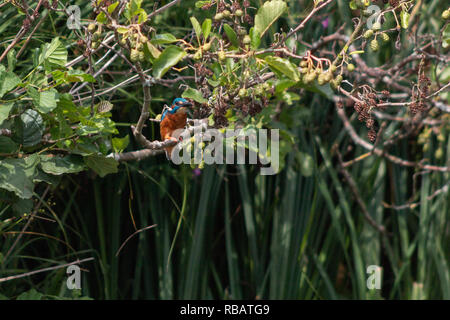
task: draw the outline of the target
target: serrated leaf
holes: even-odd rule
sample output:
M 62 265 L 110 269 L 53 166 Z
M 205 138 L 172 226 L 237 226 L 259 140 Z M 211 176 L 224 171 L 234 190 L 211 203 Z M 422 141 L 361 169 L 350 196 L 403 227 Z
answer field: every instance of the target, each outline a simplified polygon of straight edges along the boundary
M 12 102 L 10 103 L 4 104 L 0 104 L 0 126 L 3 122 L 3 121 L 7 119 L 9 115 L 9 114 L 12 109 L 14 105 L 14 103 Z
M 0 98 L 4 96 L 4 94 L 5 94 L 17 86 L 21 81 L 19 77 L 12 72 L 10 71 L 6 71 L 4 66 L 0 64 Z
M 154 61 L 153 68 L 153 75 L 156 79 L 160 79 L 170 68 L 178 63 L 187 53 L 181 48 L 176 46 L 169 46 L 164 50 L 158 58 Z
M 239 47 L 239 43 L 238 38 L 235 32 L 232 28 L 232 27 L 227 24 L 224 24 L 223 27 L 225 32 L 227 36 L 227 37 L 233 46 L 238 47 Z
M 15 119 L 15 129 L 12 137 L 15 142 L 21 144 L 25 147 L 30 147 L 35 145 L 41 142 L 43 133 L 45 128 L 41 115 L 36 111 L 32 109 L 28 109 L 20 116 Z
M 300 80 L 300 76 L 298 71 L 296 68 L 289 60 L 278 57 L 270 56 L 269 56 L 265 58 L 265 60 L 268 64 L 270 68 L 285 75 L 286 76 L 290 79 L 294 81 L 298 81 Z
M 55 69 L 59 68 L 63 68 L 67 62 L 67 51 L 64 46 L 61 42 L 57 36 L 49 43 L 44 44 L 42 47 L 41 53 L 38 60 L 39 65 L 43 63 L 46 71 L 49 72 Z
M 192 99 L 197 102 L 200 103 L 204 104 L 208 102 L 208 100 L 204 98 L 200 92 L 200 91 L 197 90 L 189 87 L 183 92 L 182 97 L 183 98 L 187 98 Z
M 255 17 L 255 23 L 254 28 L 260 35 L 262 37 L 272 24 L 283 14 L 287 7 L 287 5 L 284 1 L 278 0 L 271 0 L 273 1 L 268 1 L 264 3 L 262 7 L 260 7 Z
M 71 173 L 77 173 L 82 171 L 86 169 L 86 167 L 81 157 L 74 155 L 70 155 L 62 157 L 56 156 L 40 155 L 40 163 L 42 170 L 46 173 L 54 175 L 59 175 Z
M 204 39 L 207 40 L 208 37 L 210 33 L 212 25 L 212 20 L 208 18 L 206 19 L 205 19 L 202 25 L 202 30 Z
M 128 146 L 130 139 L 129 140 L 129 135 L 124 136 L 126 137 L 120 138 L 112 138 L 112 142 L 113 150 L 117 153 L 119 153 L 126 149 L 127 145 Z
M 58 96 L 58 92 L 54 89 L 49 90 L 40 92 L 36 89 L 32 87 L 28 87 L 27 90 L 28 93 L 32 99 L 36 109 L 42 113 L 47 113 L 52 111 L 56 108 L 58 100 L 59 100 Z
M 101 177 L 103 177 L 111 173 L 117 173 L 118 171 L 118 163 L 115 159 L 111 158 L 107 158 L 103 156 L 99 155 L 90 155 L 86 157 L 84 157 L 84 161 L 88 167 L 95 171 Z
M 4 136 L 0 136 L 0 149 L 2 153 L 12 153 L 17 151 L 18 150 L 18 146 L 11 138 Z
M 40 160 L 38 154 L 33 154 L 25 158 L 11 158 L 0 161 L 0 188 L 13 192 L 20 198 L 24 199 L 28 199 L 32 198 L 34 186 L 33 179 L 35 175 L 35 170 Z

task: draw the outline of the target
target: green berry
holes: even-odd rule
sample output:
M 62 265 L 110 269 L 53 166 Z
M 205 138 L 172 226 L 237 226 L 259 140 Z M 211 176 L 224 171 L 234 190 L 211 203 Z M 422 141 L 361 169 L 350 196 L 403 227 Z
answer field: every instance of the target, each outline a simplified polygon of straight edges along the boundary
M 219 51 L 218 54 L 218 58 L 221 62 L 222 61 L 226 59 L 226 55 L 224 51 Z
M 450 19 L 450 9 L 446 9 L 448 10 L 444 10 L 442 13 L 442 16 L 441 16 L 443 20 L 447 20 Z
M 306 67 L 304 67 L 300 69 L 300 71 L 303 75 L 304 74 L 308 73 L 309 69 Z
M 389 42 L 390 38 L 388 34 L 386 33 L 381 33 L 381 35 L 383 42 Z
M 330 72 L 326 72 L 324 78 L 325 82 L 327 82 L 327 83 L 331 81 L 333 78 L 332 73 Z
M 375 22 L 372 26 L 372 30 L 377 31 L 379 31 L 381 28 L 381 26 L 380 22 Z
M 363 36 L 365 39 L 368 39 L 373 36 L 374 32 L 372 29 L 370 29 L 366 31 Z
M 244 36 L 248 33 L 247 32 L 244 28 L 240 28 L 238 31 L 238 33 L 240 36 Z
M 336 65 L 332 64 L 334 65 L 331 65 L 330 70 L 333 74 L 337 69 Z
M 94 31 L 96 27 L 95 23 L 90 23 L 88 26 L 88 30 L 89 32 L 93 32 Z
M 243 98 L 243 97 L 247 96 L 247 90 L 245 88 L 241 88 L 238 93 L 239 97 Z
M 243 16 L 243 11 L 241 9 L 237 9 L 235 12 L 235 14 L 238 18 L 239 17 Z
M 320 85 L 324 85 L 325 83 L 325 76 L 322 72 L 321 75 L 320 73 L 317 79 L 318 84 Z
M 218 13 L 214 16 L 214 20 L 219 21 L 223 19 L 223 15 L 222 13 Z
M 343 79 L 342 75 L 337 75 L 335 79 L 333 80 L 336 81 L 337 85 L 340 85 L 343 80 Z
M 144 62 L 145 60 L 145 55 L 143 51 L 139 51 L 138 59 L 140 62 Z
M 379 47 L 378 41 L 375 39 L 371 41 L 370 44 L 370 48 L 374 51 L 378 51 Z
M 351 72 L 355 70 L 355 68 L 354 64 L 351 64 L 351 63 L 347 65 L 347 69 L 350 73 Z
M 99 43 L 94 41 L 94 42 L 91 43 L 91 48 L 93 49 L 97 49 L 99 47 Z
M 100 37 L 101 36 L 101 32 L 99 31 L 95 31 L 97 32 L 93 33 L 92 37 L 93 41 L 97 41 Z
M 130 55 L 130 60 L 133 62 L 137 62 L 139 59 L 139 51 L 135 49 L 132 49 Z
M 231 13 L 229 10 L 225 10 L 223 11 L 222 12 L 223 16 L 226 18 L 230 17 Z
M 307 67 L 308 64 L 307 61 L 303 60 L 300 62 L 300 67 Z
M 245 35 L 247 36 L 244 36 L 243 41 L 244 44 L 250 44 L 251 40 L 250 36 L 249 35 Z

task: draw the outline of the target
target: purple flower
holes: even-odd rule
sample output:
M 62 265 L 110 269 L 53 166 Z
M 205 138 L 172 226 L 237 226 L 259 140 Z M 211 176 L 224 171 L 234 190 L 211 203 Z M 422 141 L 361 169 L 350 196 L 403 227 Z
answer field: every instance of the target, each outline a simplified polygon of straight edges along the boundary
M 321 21 L 323 28 L 327 28 L 329 24 L 329 19 L 328 17 L 326 18 L 325 19 Z
M 193 170 L 193 176 L 196 177 L 200 176 L 202 172 L 201 169 L 197 168 Z

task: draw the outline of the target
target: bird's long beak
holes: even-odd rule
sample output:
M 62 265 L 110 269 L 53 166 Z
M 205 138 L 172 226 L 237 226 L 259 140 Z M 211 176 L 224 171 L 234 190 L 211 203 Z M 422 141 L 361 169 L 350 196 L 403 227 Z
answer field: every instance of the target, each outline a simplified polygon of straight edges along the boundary
M 183 104 L 183 107 L 189 107 L 193 106 L 193 104 L 189 102 L 187 102 Z

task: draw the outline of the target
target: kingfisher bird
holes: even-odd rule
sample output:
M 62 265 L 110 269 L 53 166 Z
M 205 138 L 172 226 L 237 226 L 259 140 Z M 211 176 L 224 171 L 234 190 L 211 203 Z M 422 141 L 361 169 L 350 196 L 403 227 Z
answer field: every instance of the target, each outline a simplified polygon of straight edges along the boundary
M 172 107 L 166 107 L 162 114 L 160 125 L 160 132 L 162 140 L 166 140 L 169 139 L 178 142 L 179 135 L 173 132 L 179 129 L 183 129 L 186 125 L 187 119 L 187 114 L 190 110 L 188 109 L 193 105 L 189 101 L 183 98 L 175 98 L 171 106 Z M 172 151 L 175 146 L 165 147 L 166 156 L 168 160 L 170 160 Z

